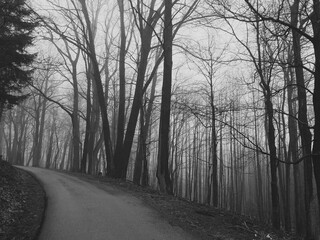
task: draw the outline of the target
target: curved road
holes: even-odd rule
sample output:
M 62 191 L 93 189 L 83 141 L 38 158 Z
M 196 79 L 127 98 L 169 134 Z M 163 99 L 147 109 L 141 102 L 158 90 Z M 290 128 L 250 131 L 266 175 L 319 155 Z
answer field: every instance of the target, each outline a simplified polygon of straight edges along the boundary
M 171 240 L 180 240 L 194 239 L 180 228 L 172 226 L 164 220 L 153 210 L 143 205 L 143 202 L 136 198 L 119 190 L 117 190 L 105 184 L 94 183 L 92 184 L 72 176 L 58 172 L 37 168 L 22 168 L 32 173 L 38 178 L 43 185 L 47 195 L 47 204 L 46 215 L 40 235 L 39 240 Z

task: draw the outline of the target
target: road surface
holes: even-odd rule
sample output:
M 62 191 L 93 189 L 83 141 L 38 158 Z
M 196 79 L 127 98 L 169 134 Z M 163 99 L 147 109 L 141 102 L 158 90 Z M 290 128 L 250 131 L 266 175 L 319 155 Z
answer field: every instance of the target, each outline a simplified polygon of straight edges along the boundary
M 36 176 L 43 185 L 47 196 L 47 206 L 44 223 L 38 240 L 172 240 L 183 240 L 194 239 L 180 228 L 171 225 L 159 216 L 157 212 L 145 206 L 142 201 L 130 195 L 105 184 L 97 183 L 93 184 L 63 173 L 37 168 L 23 168 Z

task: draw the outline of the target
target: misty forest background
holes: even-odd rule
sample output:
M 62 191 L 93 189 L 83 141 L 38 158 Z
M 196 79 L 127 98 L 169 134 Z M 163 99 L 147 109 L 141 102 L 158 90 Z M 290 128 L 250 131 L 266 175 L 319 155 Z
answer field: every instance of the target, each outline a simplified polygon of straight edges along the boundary
M 28 3 L 41 24 L 34 33 L 34 45 L 28 51 L 38 53 L 34 63 L 33 82 L 23 91 L 30 96 L 19 105 L 3 113 L 0 124 L 0 154 L 13 164 L 66 170 L 96 175 L 100 173 L 113 177 L 125 179 L 191 200 L 250 216 L 310 239 L 319 234 L 320 140 L 320 93 L 320 5 L 319 1 L 297 0 L 240 1 L 178 0 L 171 1 L 149 0 L 42 0 Z

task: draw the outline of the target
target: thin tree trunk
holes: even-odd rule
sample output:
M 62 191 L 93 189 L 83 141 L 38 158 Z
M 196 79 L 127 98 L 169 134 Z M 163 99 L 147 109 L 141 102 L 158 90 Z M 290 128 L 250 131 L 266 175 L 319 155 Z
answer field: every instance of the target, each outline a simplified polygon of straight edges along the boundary
M 255 152 L 257 177 L 256 184 L 257 202 L 257 206 L 259 214 L 259 219 L 263 221 L 264 219 L 264 212 L 263 193 L 262 175 L 261 170 L 261 165 L 260 160 L 261 162 L 260 155 L 258 148 Z M 257 117 L 257 110 L 256 106 L 254 105 L 254 113 L 255 139 L 256 143 L 255 143 L 258 147 L 258 141 L 259 141 L 258 137 L 259 133 L 258 134 Z M 255 96 L 253 93 L 253 98 L 254 104 L 255 104 Z
M 87 169 L 87 163 L 89 147 L 89 143 L 91 132 L 90 134 L 91 126 L 91 108 L 92 110 L 91 101 L 91 79 L 89 75 L 89 73 L 87 73 L 87 91 L 86 98 L 87 96 L 86 103 L 86 116 L 85 123 L 86 121 L 85 134 L 83 152 L 82 156 L 81 165 L 81 171 L 82 173 L 86 173 Z
M 143 163 L 146 161 L 144 153 L 146 152 L 144 148 L 145 148 L 145 136 L 146 138 L 145 130 L 145 126 L 143 106 L 141 106 L 140 113 L 140 131 L 138 145 L 137 153 L 135 162 L 134 169 L 133 182 L 139 185 L 140 185 L 141 179 L 142 170 L 143 166 Z
M 45 166 L 46 168 L 50 168 L 51 164 L 52 155 L 53 147 L 53 142 L 55 127 L 55 120 L 53 119 L 51 124 L 51 128 L 49 133 L 48 134 L 47 151 L 46 158 L 46 162 Z
M 212 155 L 211 153 L 212 159 L 212 181 L 211 185 L 212 191 L 213 206 L 218 208 L 218 198 L 219 200 L 218 193 L 218 163 L 217 148 L 217 144 L 216 123 L 216 119 L 214 99 L 213 79 L 211 78 L 214 76 L 211 76 L 210 83 L 210 97 L 211 117 L 211 145 Z
M 301 236 L 305 234 L 305 220 L 304 207 L 304 202 L 300 193 L 303 192 L 302 182 L 300 181 L 301 177 L 300 169 L 300 165 L 294 165 L 293 170 L 294 186 L 294 190 L 295 222 L 295 227 L 297 234 Z M 298 133 L 297 124 L 294 118 L 296 115 L 294 100 L 295 97 L 293 93 L 293 86 L 288 86 L 288 102 L 289 116 L 293 116 L 288 118 L 289 136 L 290 137 L 289 144 L 289 159 L 290 157 L 292 162 L 299 158 L 298 157 Z M 294 77 L 292 75 L 291 79 Z M 292 83 L 288 85 L 293 85 Z

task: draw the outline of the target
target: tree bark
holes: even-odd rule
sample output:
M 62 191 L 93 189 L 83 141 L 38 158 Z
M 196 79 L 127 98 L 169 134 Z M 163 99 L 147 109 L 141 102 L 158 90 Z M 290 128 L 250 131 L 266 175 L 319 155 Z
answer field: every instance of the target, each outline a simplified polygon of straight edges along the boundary
M 109 122 L 108 120 L 106 104 L 104 96 L 104 92 L 101 78 L 99 68 L 99 66 L 96 54 L 93 33 L 91 27 L 91 23 L 89 18 L 89 14 L 87 9 L 85 0 L 79 0 L 81 5 L 87 27 L 88 34 L 88 38 L 87 45 L 88 43 L 89 56 L 92 64 L 93 70 L 93 78 L 95 82 L 97 90 L 98 99 L 102 121 L 105 147 L 108 171 L 106 174 L 113 175 L 114 169 L 114 165 L 112 157 L 112 153 L 110 139 L 110 135 Z
M 161 192 L 169 194 L 173 193 L 172 185 L 172 181 L 170 175 L 168 166 L 169 156 L 169 141 L 170 121 L 171 99 L 172 72 L 172 39 L 173 41 L 172 32 L 172 0 L 165 0 L 164 30 L 163 37 L 164 35 L 164 41 L 163 45 L 164 51 L 164 65 L 163 80 L 160 115 L 159 134 L 158 164 L 157 167 L 157 176 L 159 187 Z
M 211 138 L 212 164 L 212 168 L 211 185 L 212 191 L 213 205 L 214 207 L 218 207 L 218 198 L 219 200 L 218 191 L 218 163 L 217 146 L 217 142 L 216 123 L 216 119 L 214 97 L 213 80 L 213 76 L 210 76 L 210 97 L 211 117 Z
M 266 132 L 267 142 L 269 150 L 270 165 L 271 181 L 271 196 L 272 220 L 272 224 L 275 229 L 280 229 L 280 207 L 279 200 L 278 181 L 278 177 L 277 172 L 279 163 L 277 159 L 277 152 L 275 138 L 275 130 L 273 122 L 274 115 L 273 111 L 272 94 L 270 87 L 270 76 L 265 76 L 264 71 L 265 65 L 264 67 L 265 62 L 264 50 L 261 42 L 261 33 L 260 24 L 258 20 L 256 22 L 256 40 L 258 52 L 258 58 L 255 62 L 257 72 L 258 72 L 260 80 L 260 86 L 263 91 L 264 97 L 265 108 L 266 118 Z M 274 59 L 270 59 L 271 61 Z
M 87 163 L 89 148 L 89 143 L 91 132 L 90 134 L 91 126 L 91 107 L 92 109 L 91 102 L 91 80 L 88 73 L 87 74 L 87 91 L 86 98 L 87 96 L 86 103 L 86 116 L 85 123 L 86 121 L 85 132 L 85 136 L 83 146 L 84 144 L 81 162 L 81 171 L 82 173 L 86 173 L 87 169 Z
M 301 57 L 301 45 L 300 40 L 301 36 L 296 30 L 292 30 L 293 45 L 294 59 L 296 82 L 298 87 L 297 91 L 298 95 L 298 125 L 300 133 L 301 142 L 302 148 L 302 156 L 311 156 L 312 136 L 308 125 L 307 110 L 307 100 L 305 82 L 303 69 L 303 65 Z M 307 157 L 304 161 L 304 182 L 305 190 L 304 194 L 305 200 L 305 212 L 306 216 L 304 229 L 306 229 L 306 237 L 310 239 L 311 231 L 310 205 L 313 193 L 312 174 L 312 166 L 311 157 Z M 299 11 L 299 0 L 295 0 L 291 8 L 291 23 L 293 27 L 298 27 Z
M 119 58 L 119 104 L 118 113 L 117 130 L 116 143 L 114 161 L 115 166 L 115 170 L 118 176 L 122 171 L 122 167 L 121 160 L 120 156 L 123 143 L 124 134 L 125 116 L 125 86 L 126 82 L 125 77 L 125 66 L 126 44 L 126 39 L 124 19 L 124 0 L 118 0 L 118 4 L 120 15 L 120 34 L 121 38 Z
M 120 158 L 115 159 L 115 162 L 121 162 L 121 165 L 118 169 L 122 171 L 116 172 L 115 177 L 125 179 L 126 177 L 129 160 L 134 136 L 138 118 L 140 107 L 142 103 L 143 88 L 146 70 L 147 69 L 148 59 L 151 48 L 151 42 L 154 28 L 159 19 L 161 15 L 157 13 L 154 9 L 155 0 L 150 3 L 150 10 L 148 18 L 144 19 L 139 12 L 139 18 L 140 22 L 146 21 L 145 26 L 140 23 L 141 50 L 140 48 L 141 53 L 138 67 L 137 78 L 132 106 L 130 115 L 124 140 L 123 145 L 121 149 L 119 148 L 120 153 L 115 153 L 115 157 L 116 156 Z
M 313 42 L 315 57 L 314 85 L 313 99 L 314 119 L 314 134 L 312 154 L 314 173 L 316 185 L 318 200 L 318 207 L 320 207 L 320 0 L 313 0 L 313 13 L 311 17 L 312 24 L 314 35 Z

